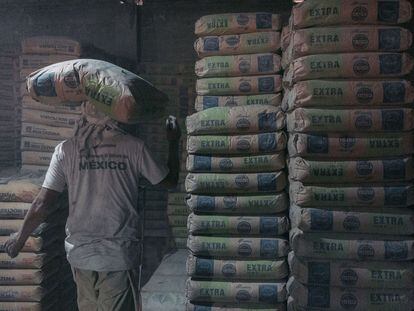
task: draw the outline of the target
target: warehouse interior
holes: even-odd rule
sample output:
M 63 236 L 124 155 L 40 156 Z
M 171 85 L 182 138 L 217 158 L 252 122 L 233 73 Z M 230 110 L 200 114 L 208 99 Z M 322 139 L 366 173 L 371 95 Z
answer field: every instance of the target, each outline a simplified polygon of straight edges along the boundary
M 89 104 L 147 145 L 157 165 L 171 168 L 172 143 L 166 134 L 166 118 L 175 116 L 182 136 L 177 142 L 179 168 L 177 185 L 170 187 L 149 181 L 153 163 L 145 163 L 136 188 L 136 212 L 124 217 L 137 220 L 135 278 L 128 276 L 135 304 L 132 308 L 99 305 L 95 310 L 190 311 L 372 311 L 414 311 L 414 103 L 412 33 L 412 0 L 395 0 L 285 1 L 255 0 L 90 0 L 86 1 L 2 0 L 0 10 L 0 207 L 0 310 L 15 311 L 94 310 L 93 305 L 82 304 L 84 292 L 70 258 L 67 243 L 76 200 L 68 182 L 54 205 L 57 210 L 32 232 L 16 257 L 10 258 L 10 240 L 22 233 L 44 182 L 58 145 L 77 136 Z M 123 88 L 114 98 L 108 85 L 118 84 Z M 83 77 L 98 81 L 89 92 Z M 79 165 L 79 170 L 99 170 L 91 163 Z M 95 287 L 97 305 L 99 292 Z

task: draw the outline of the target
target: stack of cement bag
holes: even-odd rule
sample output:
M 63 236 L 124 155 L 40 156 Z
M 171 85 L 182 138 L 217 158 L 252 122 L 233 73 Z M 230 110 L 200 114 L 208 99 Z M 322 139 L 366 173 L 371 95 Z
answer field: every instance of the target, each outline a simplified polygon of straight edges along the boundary
M 22 171 L 26 172 L 43 174 L 47 171 L 55 146 L 60 142 L 71 136 L 76 122 L 80 116 L 80 104 L 47 105 L 41 102 L 34 100 L 28 93 L 26 87 L 26 77 L 39 69 L 55 63 L 78 58 L 80 55 L 80 44 L 70 39 L 57 37 L 33 37 L 22 40 L 22 52 L 19 63 L 20 69 L 20 79 L 22 84 L 21 91 L 21 104 L 22 108 L 21 125 L 21 149 Z M 73 77 L 69 76 L 65 78 L 65 82 L 70 88 L 70 83 L 76 83 Z
M 287 206 L 287 196 L 284 191 L 287 179 L 283 171 L 285 164 L 284 156 L 286 144 L 285 128 L 285 115 L 280 109 L 281 78 L 277 73 L 280 69 L 280 57 L 273 52 L 279 50 L 279 16 L 268 13 L 247 13 L 203 16 L 196 24 L 196 34 L 201 36 L 194 45 L 200 57 L 205 57 L 196 63 L 196 74 L 201 78 L 197 82 L 196 108 L 199 112 L 187 118 L 187 168 L 186 189 L 189 194 L 187 204 L 192 212 L 188 218 L 188 246 L 190 253 L 187 262 L 188 279 L 186 292 L 188 300 L 187 310 L 245 310 L 285 310 L 287 297 L 286 289 L 288 242 L 285 235 L 289 227 L 288 219 L 285 213 Z
M 188 208 L 185 202 L 187 194 L 184 192 L 169 192 L 168 197 L 168 201 L 167 212 L 169 223 L 171 227 L 171 234 L 173 238 L 174 242 L 174 246 L 179 249 L 185 249 L 187 240 L 187 218 L 189 214 Z
M 286 69 L 284 79 L 286 90 L 283 106 L 287 113 L 290 191 L 292 229 L 290 235 L 292 253 L 288 256 L 292 275 L 287 286 L 289 297 L 288 305 L 290 310 L 388 310 L 411 311 L 414 305 L 414 212 L 408 207 L 414 205 L 413 168 L 413 110 L 410 105 L 414 97 L 413 85 L 403 78 L 413 68 L 413 59 L 405 51 L 411 46 L 412 38 L 410 31 L 395 25 L 409 21 L 411 17 L 411 5 L 406 1 L 339 1 L 325 2 L 314 0 L 307 0 L 294 7 L 289 30 L 284 41 Z

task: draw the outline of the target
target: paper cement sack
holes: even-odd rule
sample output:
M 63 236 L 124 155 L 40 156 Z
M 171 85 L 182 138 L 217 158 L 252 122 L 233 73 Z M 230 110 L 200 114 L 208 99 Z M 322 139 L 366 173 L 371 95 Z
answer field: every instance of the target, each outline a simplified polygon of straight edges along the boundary
M 185 205 L 185 201 L 187 197 L 187 193 L 183 192 L 169 192 L 168 195 L 168 204 L 171 205 Z
M 35 253 L 29 253 L 21 252 L 18 256 L 12 259 L 7 253 L 0 253 L 0 269 L 37 269 L 41 268 L 53 259 L 57 254 Z
M 187 229 L 184 225 L 183 227 L 171 227 L 171 233 L 172 237 L 179 238 L 187 238 L 188 234 Z
M 301 81 L 296 83 L 291 90 L 288 90 L 284 97 L 282 106 L 284 111 L 292 110 L 299 107 L 327 107 L 340 106 L 346 108 L 353 108 L 353 106 L 373 106 L 377 105 L 386 106 L 402 105 L 414 101 L 414 89 L 412 83 L 406 80 L 364 80 L 351 80 L 309 80 L 307 81 Z
M 8 269 L 0 269 L 0 275 L 1 285 L 37 285 L 41 284 L 48 278 L 54 274 L 59 271 L 59 266 L 55 264 L 50 265 L 55 267 L 50 267 L 48 265 L 42 269 L 14 269 L 16 270 Z
M 282 129 L 286 126 L 285 115 L 278 107 L 267 105 L 255 105 L 253 106 L 219 107 L 207 109 L 194 114 L 186 118 L 186 127 L 188 135 L 223 134 L 259 133 L 268 132 L 274 132 Z
M 82 111 L 81 106 L 79 103 L 64 103 L 57 105 L 47 105 L 40 102 L 34 101 L 31 97 L 27 96 L 23 96 L 21 103 L 23 108 L 27 108 L 29 109 L 46 111 L 54 113 L 64 113 L 77 114 L 81 114 Z
M 168 222 L 170 226 L 175 227 L 182 227 L 187 225 L 187 215 L 168 215 Z
M 414 128 L 414 110 L 407 108 L 377 109 L 322 109 L 298 108 L 287 114 L 286 118 L 287 128 L 288 132 L 357 132 L 394 132 L 409 131 Z
M 225 214 L 248 215 L 273 214 L 282 212 L 286 210 L 288 206 L 288 200 L 287 195 L 284 191 L 280 193 L 271 195 L 251 196 L 207 196 L 191 195 L 187 201 L 187 204 L 190 210 L 196 213 L 215 214 Z
M 192 172 L 215 172 L 219 173 L 240 172 L 261 172 L 278 171 L 283 169 L 285 165 L 285 154 L 281 152 L 275 154 L 239 157 L 216 157 L 208 156 L 188 155 L 186 164 L 187 171 Z
M 29 137 L 46 139 L 62 141 L 67 139 L 73 136 L 74 132 L 74 128 L 69 128 L 53 126 L 46 125 L 42 124 L 22 122 L 21 135 L 25 137 Z
M 237 34 L 265 31 L 275 31 L 281 29 L 281 15 L 263 12 L 257 12 L 255 13 L 233 13 L 209 15 L 203 16 L 196 21 L 195 26 L 195 34 L 198 36 L 214 35 Z
M 290 233 L 290 245 L 296 256 L 301 257 L 307 257 L 319 259 L 361 260 L 378 261 L 409 261 L 414 259 L 414 239 L 411 237 L 389 236 L 376 235 L 346 234 L 341 233 L 337 234 L 331 233 L 305 233 L 298 229 L 293 229 Z
M 382 133 L 362 134 L 358 133 L 328 134 L 312 134 L 294 133 L 289 136 L 288 149 L 290 157 L 298 156 L 315 157 L 323 159 L 344 158 L 357 159 L 362 155 L 366 158 L 392 157 L 413 154 L 413 134 L 409 132 L 407 133 Z
M 374 262 L 352 261 L 339 261 L 297 258 L 292 251 L 289 255 L 289 264 L 291 272 L 297 281 L 306 284 L 324 286 L 328 286 L 366 288 L 413 288 L 414 268 L 411 262 Z
M 27 179 L 20 179 L 18 180 L 11 180 L 6 183 L 0 183 L 0 202 L 17 202 L 21 202 L 32 203 L 35 198 L 39 192 L 41 188 L 41 186 Z M 2 203 L 1 203 L 0 207 L 5 205 Z M 20 205 L 19 203 L 15 205 Z
M 315 310 L 344 311 L 352 310 L 357 311 L 378 311 L 411 310 L 414 303 L 414 290 L 398 289 L 358 289 L 312 286 L 306 287 L 298 282 L 292 277 L 287 284 L 287 288 L 290 295 L 293 299 L 294 303 L 307 309 Z
M 286 304 L 285 302 L 277 304 L 267 308 L 264 308 L 260 305 L 262 304 L 254 305 L 249 304 L 247 307 L 241 307 L 239 303 L 234 304 L 212 303 L 214 304 L 208 303 L 198 303 L 194 304 L 189 302 L 187 302 L 185 311 L 286 311 Z M 37 309 L 33 311 L 38 311 Z
M 59 104 L 63 102 L 74 102 L 89 101 L 101 112 L 122 123 L 136 123 L 142 115 L 158 113 L 164 110 L 168 97 L 148 82 L 129 71 L 107 62 L 89 59 L 79 59 L 55 64 L 41 69 L 31 74 L 26 82 L 31 97 L 36 100 L 48 104 Z
M 286 176 L 284 172 L 277 172 L 273 173 L 243 174 L 225 174 L 203 173 L 189 173 L 185 181 L 186 191 L 190 193 L 199 194 L 226 194 L 243 193 L 241 194 L 254 193 L 279 192 L 285 188 L 286 184 Z
M 267 75 L 265 76 L 255 76 L 233 77 L 228 77 L 208 78 L 198 79 L 196 83 L 196 89 L 197 95 L 205 96 L 206 95 L 246 95 L 270 93 L 279 93 L 282 89 L 282 77 L 279 75 Z
M 11 202 L 0 202 L 0 218 L 3 219 L 24 219 L 25 216 L 32 204 L 31 203 Z M 37 194 L 37 190 L 34 194 L 33 199 Z
M 262 105 L 266 105 L 279 106 L 282 101 L 282 93 L 277 93 L 275 94 L 265 94 L 234 96 L 197 96 L 195 102 L 195 107 L 196 111 L 200 111 L 215 107 L 230 107 L 239 106 Z
M 0 235 L 3 236 L 7 236 L 13 233 L 17 232 L 22 228 L 24 220 L 22 219 L 0 219 Z M 41 234 L 47 230 L 51 228 L 51 225 L 46 223 L 42 223 L 40 226 L 31 233 L 31 235 L 36 236 Z M 1 279 L 0 277 L 0 281 L 1 283 Z M 0 271 L 1 273 L 1 268 Z
M 288 274 L 288 266 L 286 260 L 271 261 L 269 260 L 229 260 L 207 259 L 196 257 L 192 255 L 188 256 L 186 266 L 188 275 L 194 278 L 212 278 L 230 280 L 238 279 L 251 280 L 279 280 L 285 278 Z
M 263 75 L 276 73 L 281 70 L 281 59 L 279 55 L 271 53 L 265 53 L 261 54 L 232 55 L 228 56 L 214 56 L 206 57 L 197 61 L 195 65 L 195 72 L 198 77 L 208 77 L 231 76 L 258 75 Z
M 276 304 L 287 300 L 286 283 L 247 283 L 225 282 L 195 281 L 188 279 L 186 286 L 186 295 L 189 301 L 211 302 L 249 303 L 260 303 L 264 305 L 269 305 Z
M 189 154 L 210 155 L 252 155 L 266 153 L 273 153 L 284 150 L 286 146 L 286 134 L 283 132 L 278 132 L 274 133 L 267 133 L 254 135 L 234 136 L 188 136 L 187 143 L 187 151 Z
M 321 185 L 304 185 L 299 182 L 291 182 L 289 190 L 291 202 L 302 207 L 318 207 L 341 206 L 345 207 L 349 206 L 372 207 L 392 207 L 397 208 L 410 206 L 414 204 L 414 186 L 410 183 L 405 183 L 394 185 L 380 185 L 372 184 L 358 186 L 354 185 L 345 186 L 341 185 L 329 185 L 325 186 Z
M 194 236 L 190 235 L 188 236 L 187 247 L 194 255 L 205 256 L 240 258 L 271 259 L 279 258 L 287 256 L 289 249 L 289 245 L 288 241 L 284 239 L 268 238 L 240 238 L 218 237 Z
M 48 125 L 52 126 L 61 127 L 73 128 L 76 124 L 76 123 L 80 118 L 80 116 L 76 114 L 70 114 L 56 113 L 38 110 L 22 109 L 22 122 L 33 123 Z
M 44 310 L 45 306 L 44 306 L 39 302 L 0 302 L 0 310 L 15 311 L 40 311 Z
M 187 206 L 185 205 L 170 205 L 170 203 L 167 207 L 167 215 L 183 215 L 181 216 L 187 215 L 189 214 L 189 210 Z
M 414 179 L 414 167 L 413 158 L 411 157 L 380 160 L 374 160 L 320 161 L 309 160 L 299 157 L 291 158 L 289 162 L 289 179 L 296 181 L 300 181 L 304 183 L 314 183 L 325 184 L 336 183 L 383 182 L 408 181 Z
M 188 218 L 187 227 L 190 234 L 195 235 L 220 235 L 224 236 L 231 235 L 244 236 L 251 235 L 264 237 L 265 236 L 273 236 L 282 235 L 288 231 L 289 227 L 289 221 L 287 217 L 265 216 L 233 216 L 211 215 L 200 215 L 190 214 Z
M 227 55 L 250 54 L 260 53 L 275 52 L 280 49 L 280 33 L 272 31 L 273 32 L 260 32 L 235 35 L 211 36 L 202 37 L 197 39 L 194 44 L 194 48 L 200 58 L 207 56 Z
M 80 44 L 74 40 L 67 38 L 63 37 L 47 36 L 39 36 L 26 38 L 22 41 L 22 54 L 62 54 L 73 55 L 79 57 L 81 53 L 81 49 Z
M 301 57 L 294 60 L 285 72 L 283 80 L 284 84 L 290 86 L 299 81 L 307 80 L 336 78 L 340 77 L 345 78 L 361 79 L 372 78 L 381 79 L 395 77 L 401 77 L 410 73 L 414 65 L 413 59 L 408 53 L 375 53 L 355 53 L 333 54 L 320 54 Z
M 44 139 L 28 137 L 22 137 L 21 140 L 21 150 L 24 151 L 28 151 L 49 152 L 54 152 L 55 147 L 61 142 L 57 140 Z

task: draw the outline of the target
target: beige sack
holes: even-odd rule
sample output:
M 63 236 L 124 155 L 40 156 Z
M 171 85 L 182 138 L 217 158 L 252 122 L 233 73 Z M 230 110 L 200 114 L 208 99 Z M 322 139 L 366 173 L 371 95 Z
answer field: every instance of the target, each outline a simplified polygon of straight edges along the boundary
M 281 69 L 281 56 L 271 53 L 264 53 L 262 54 L 252 54 L 228 56 L 210 56 L 197 61 L 195 65 L 195 72 L 198 77 L 211 77 L 228 76 L 261 75 L 271 74 L 279 72 Z
M 21 140 L 21 150 L 24 151 L 31 151 L 46 152 L 50 152 L 48 153 L 54 152 L 55 148 L 61 141 L 56 140 L 44 139 L 28 137 L 22 137 Z
M 15 311 L 41 311 L 45 310 L 44 306 L 41 303 L 37 302 L 0 302 L 0 310 Z
M 195 107 L 196 111 L 200 111 L 215 107 L 230 107 L 239 106 L 262 105 L 266 105 L 279 106 L 282 101 L 282 93 L 277 93 L 275 94 L 260 94 L 256 95 L 236 96 L 197 96 L 195 102 Z
M 53 153 L 42 152 L 28 151 L 23 151 L 22 154 L 22 164 L 30 165 L 34 165 L 49 166 L 52 158 Z
M 362 154 L 364 158 L 374 158 L 399 156 L 412 154 L 414 150 L 413 141 L 413 134 L 411 133 L 397 133 L 349 134 L 310 134 L 294 133 L 289 136 L 288 149 L 289 155 L 292 157 L 296 156 L 315 157 L 323 159 L 344 158 L 354 159 L 360 158 Z
M 0 269 L 0 285 L 37 285 L 41 284 L 45 281 L 50 277 L 58 272 L 60 266 L 53 264 L 48 265 L 42 269 L 14 269 L 16 270 L 8 269 Z
M 225 257 L 238 258 L 274 259 L 287 256 L 289 249 L 289 245 L 288 241 L 284 239 L 268 238 L 240 238 L 218 237 L 196 236 L 188 235 L 187 247 L 194 255 L 203 256 Z
M 21 45 L 22 49 L 22 54 L 65 54 L 69 55 L 80 56 L 81 50 L 80 43 L 68 38 L 63 37 L 45 36 L 40 36 L 36 37 L 30 37 L 23 40 Z
M 237 304 L 222 304 L 218 303 L 212 304 L 202 304 L 204 303 L 193 304 L 187 301 L 186 307 L 186 311 L 286 311 L 286 303 L 281 303 L 268 308 L 264 308 L 260 305 L 249 305 L 245 307 L 240 307 L 240 304 L 236 303 Z
M 282 28 L 281 37 L 281 48 L 283 53 L 282 54 L 285 52 L 289 45 L 290 41 L 291 31 L 289 27 L 290 26 L 285 26 Z
M 292 251 L 289 255 L 289 265 L 292 273 L 296 280 L 304 284 L 324 286 L 352 287 L 361 288 L 379 288 L 383 289 L 390 288 L 414 288 L 414 268 L 411 262 L 372 262 L 350 261 L 337 261 L 327 260 L 307 259 L 297 258 Z
M 237 34 L 276 30 L 280 30 L 282 23 L 280 15 L 263 12 L 258 12 L 256 13 L 233 13 L 209 15 L 203 16 L 196 21 L 195 26 L 195 34 L 198 36 L 214 35 Z
M 21 252 L 18 256 L 12 259 L 7 253 L 0 253 L 0 269 L 40 269 L 54 258 L 58 254 L 54 253 L 29 253 Z
M 167 215 L 178 215 L 176 216 L 183 215 L 181 216 L 187 215 L 189 214 L 189 210 L 187 206 L 185 205 L 170 205 L 170 203 L 167 207 Z
M 46 111 L 54 113 L 62 113 L 67 114 L 65 113 L 76 114 L 81 114 L 82 111 L 81 106 L 79 103 L 69 103 L 57 105 L 47 105 L 40 102 L 34 101 L 31 97 L 27 96 L 23 96 L 22 101 L 21 103 L 23 108 L 27 108 L 29 109 Z
M 366 160 L 344 161 L 314 161 L 298 157 L 289 159 L 289 178 L 295 181 L 300 181 L 304 183 L 317 183 L 321 184 L 340 183 L 382 182 L 407 181 L 414 179 L 414 164 L 412 156 L 403 158 L 380 160 Z
M 222 55 L 227 55 L 250 54 L 260 53 L 275 52 L 280 49 L 280 33 L 272 31 L 273 32 L 260 32 L 235 35 L 213 36 L 202 37 L 197 39 L 194 44 L 194 48 L 199 57 Z
M 38 110 L 22 109 L 22 122 L 33 123 L 48 125 L 52 126 L 61 127 L 73 128 L 76 124 L 76 122 L 80 119 L 80 115 L 72 114 L 55 113 L 44 111 Z
M 212 155 L 254 155 L 266 153 L 273 153 L 284 150 L 286 146 L 286 134 L 283 132 L 278 132 L 274 133 L 267 133 L 255 135 L 233 136 L 188 136 L 187 141 L 187 151 L 189 154 Z
M 287 297 L 286 288 L 286 283 L 247 283 L 225 282 L 195 281 L 188 279 L 186 286 L 186 296 L 189 301 L 208 302 L 242 303 L 259 303 L 264 306 L 271 305 L 286 301 Z
M 186 118 L 186 127 L 188 135 L 223 134 L 232 134 L 273 132 L 284 128 L 286 124 L 285 115 L 279 107 L 267 105 L 255 105 L 253 106 L 219 107 L 212 108 L 198 112 Z
M 288 200 L 287 195 L 284 191 L 278 194 L 257 196 L 205 196 L 191 195 L 187 201 L 187 204 L 190 210 L 196 213 L 217 214 L 255 215 L 266 214 L 274 214 L 282 212 L 286 210 L 288 206 Z
M 3 219 L 24 219 L 25 216 L 32 204 L 31 203 L 9 202 L 0 202 L 0 218 Z M 39 189 L 33 192 L 33 200 L 36 195 L 37 195 Z M 10 195 L 13 196 L 12 192 Z M 0 185 L 1 188 L 3 186 L 1 185 Z
M 322 109 L 298 108 L 286 115 L 287 130 L 290 132 L 348 132 L 394 132 L 409 131 L 414 128 L 414 110 L 407 108 L 379 109 Z
M 21 133 L 22 136 L 29 137 L 47 139 L 62 141 L 73 136 L 74 132 L 74 129 L 40 124 L 23 122 L 22 124 Z
M 37 184 L 29 180 L 23 179 L 18 180 L 11 180 L 6 183 L 0 183 L 0 202 L 22 202 L 31 203 L 40 191 L 41 187 Z
M 50 290 L 39 285 L 17 286 L 11 286 L 0 286 L 0 296 L 2 301 L 19 302 L 40 302 L 46 295 Z

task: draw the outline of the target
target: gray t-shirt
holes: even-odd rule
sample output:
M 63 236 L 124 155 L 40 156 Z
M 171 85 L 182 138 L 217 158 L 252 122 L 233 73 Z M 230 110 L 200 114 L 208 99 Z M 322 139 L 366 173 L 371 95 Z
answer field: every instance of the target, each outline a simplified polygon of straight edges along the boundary
M 139 260 L 139 240 L 140 234 L 138 210 L 137 210 L 139 177 L 143 176 L 154 185 L 162 181 L 168 175 L 168 168 L 164 165 L 159 165 L 141 140 L 130 135 L 122 133 L 116 130 L 105 130 L 102 141 L 99 146 L 91 149 L 88 157 L 81 155 L 74 139 L 67 140 L 59 144 L 56 148 L 42 187 L 62 192 L 67 184 L 69 195 L 69 215 L 66 226 L 66 235 L 65 246 L 67 253 L 68 260 L 72 266 L 86 270 L 101 271 L 115 271 L 131 269 L 137 267 Z

